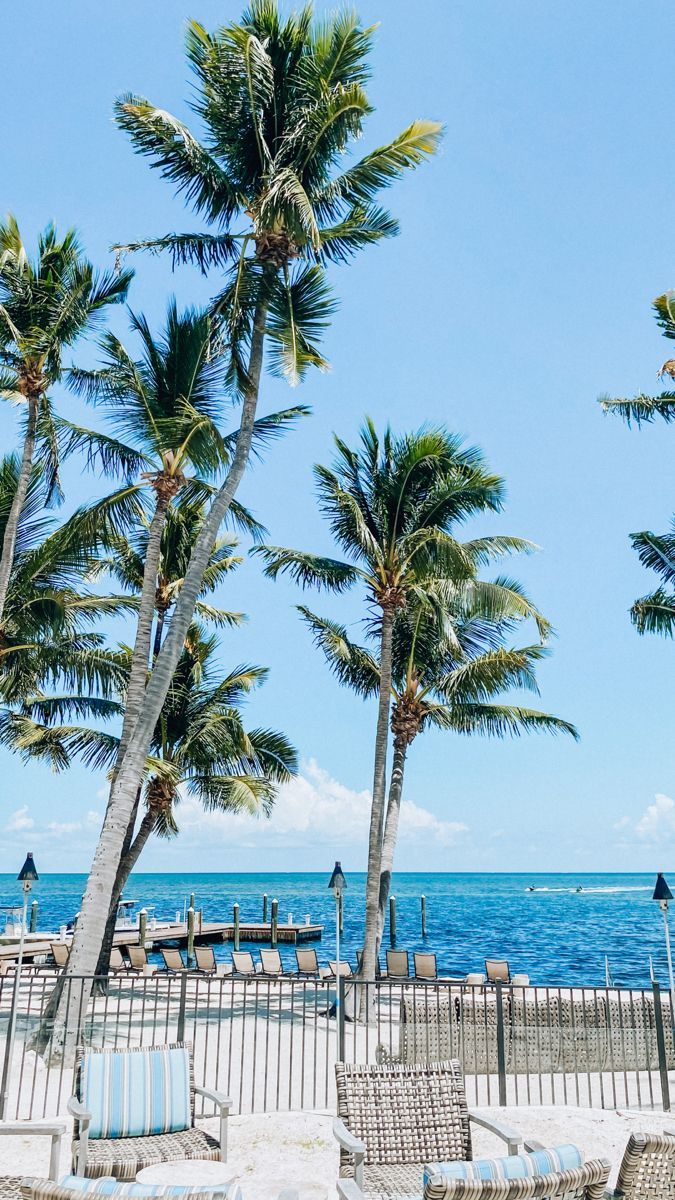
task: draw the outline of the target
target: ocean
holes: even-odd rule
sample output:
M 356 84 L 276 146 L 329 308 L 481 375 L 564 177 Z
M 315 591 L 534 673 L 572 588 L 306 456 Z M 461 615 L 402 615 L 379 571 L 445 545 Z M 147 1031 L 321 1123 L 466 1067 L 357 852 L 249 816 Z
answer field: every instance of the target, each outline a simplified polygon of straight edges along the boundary
M 644 987 L 650 983 L 649 957 L 661 984 L 668 983 L 662 919 L 658 906 L 651 899 L 655 875 L 633 874 L 397 873 L 391 889 L 397 900 L 397 948 L 435 951 L 440 973 L 459 975 L 483 969 L 484 957 L 507 957 L 513 971 L 526 971 L 535 985 L 604 985 L 606 955 L 614 984 Z M 157 918 L 176 918 L 193 892 L 206 920 L 231 920 L 233 903 L 239 902 L 241 921 L 261 921 L 263 892 L 279 901 L 279 922 L 306 920 L 325 925 L 322 941 L 315 943 L 320 963 L 335 957 L 335 905 L 327 886 L 330 873 L 135 874 L 124 895 L 154 908 Z M 39 904 L 38 929 L 54 931 L 71 920 L 80 907 L 85 875 L 43 874 L 33 893 Z M 354 965 L 362 934 L 365 875 L 347 874 L 342 952 Z M 20 903 L 19 886 L 11 875 L 0 875 L 0 905 Z M 420 895 L 426 895 L 427 937 L 421 938 Z M 290 968 L 294 965 L 294 947 L 280 945 L 281 956 Z M 230 945 L 216 945 L 216 956 L 229 961 Z M 382 959 L 390 940 L 386 925 Z

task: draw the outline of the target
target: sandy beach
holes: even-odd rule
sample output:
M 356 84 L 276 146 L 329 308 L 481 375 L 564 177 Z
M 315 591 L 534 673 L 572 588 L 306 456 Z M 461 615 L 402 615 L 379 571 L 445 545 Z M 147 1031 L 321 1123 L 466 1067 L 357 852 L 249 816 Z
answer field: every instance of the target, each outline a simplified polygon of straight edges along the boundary
M 332 1113 L 289 1112 L 250 1115 L 231 1118 L 229 1162 L 247 1200 L 273 1200 L 283 1188 L 297 1188 L 302 1200 L 326 1200 L 334 1196 L 338 1167 L 336 1144 L 332 1135 Z M 573 1141 L 581 1148 L 586 1159 L 600 1156 L 608 1158 L 612 1165 L 610 1184 L 614 1181 L 628 1137 L 632 1131 L 661 1131 L 675 1125 L 665 1113 L 582 1109 L 558 1106 L 511 1109 L 487 1108 L 480 1110 L 496 1119 L 507 1120 L 524 1134 L 550 1146 Z M 48 1140 L 33 1138 L 2 1137 L 0 1141 L 0 1174 L 46 1175 L 48 1162 Z M 483 1129 L 475 1128 L 474 1156 L 500 1154 L 500 1143 Z M 70 1170 L 68 1136 L 64 1141 L 61 1167 L 63 1175 Z M 216 1133 L 216 1121 L 204 1121 L 204 1126 Z

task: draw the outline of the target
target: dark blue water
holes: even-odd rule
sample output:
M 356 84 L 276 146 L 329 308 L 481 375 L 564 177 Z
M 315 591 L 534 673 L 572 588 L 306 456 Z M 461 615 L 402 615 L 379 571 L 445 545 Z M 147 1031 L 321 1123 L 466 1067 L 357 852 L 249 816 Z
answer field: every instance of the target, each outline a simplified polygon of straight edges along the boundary
M 458 975 L 482 969 L 484 957 L 508 957 L 513 971 L 526 971 L 537 984 L 604 984 L 607 954 L 614 983 L 635 986 L 649 985 L 649 955 L 653 957 L 657 978 L 667 980 L 662 918 L 657 905 L 651 899 L 654 877 L 638 874 L 404 874 L 395 875 L 393 891 L 397 900 L 397 948 L 435 950 L 440 971 Z M 207 920 L 231 920 L 233 902 L 239 901 L 242 921 L 261 921 L 263 892 L 278 899 L 280 924 L 292 913 L 295 921 L 303 922 L 306 914 L 325 927 L 322 941 L 315 944 L 321 962 L 335 957 L 334 901 L 327 887 L 328 875 L 308 873 L 246 874 L 190 874 L 137 874 L 124 894 L 156 908 L 156 916 L 174 918 L 192 891 Z M 84 875 L 42 875 L 34 894 L 39 902 L 39 929 L 56 930 L 78 911 L 85 882 Z M 363 929 L 364 875 L 347 875 L 343 952 L 354 964 Z M 0 875 L 0 904 L 19 902 L 18 886 L 12 876 Z M 427 939 L 422 940 L 420 924 L 420 894 L 427 898 Z M 293 947 L 279 946 L 287 965 L 294 965 Z M 229 960 L 230 947 L 226 944 L 215 947 L 216 957 Z M 390 943 L 387 925 L 383 949 Z

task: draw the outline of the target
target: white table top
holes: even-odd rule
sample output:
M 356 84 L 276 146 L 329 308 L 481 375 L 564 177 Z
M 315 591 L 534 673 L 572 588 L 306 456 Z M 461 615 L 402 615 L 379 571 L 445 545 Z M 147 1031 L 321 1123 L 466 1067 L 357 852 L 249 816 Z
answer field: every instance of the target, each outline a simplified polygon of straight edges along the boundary
M 179 1160 L 151 1165 L 141 1170 L 136 1177 L 137 1182 L 148 1184 L 197 1187 L 201 1185 L 211 1188 L 232 1183 L 236 1178 L 237 1172 L 233 1165 L 226 1162 L 203 1160 Z

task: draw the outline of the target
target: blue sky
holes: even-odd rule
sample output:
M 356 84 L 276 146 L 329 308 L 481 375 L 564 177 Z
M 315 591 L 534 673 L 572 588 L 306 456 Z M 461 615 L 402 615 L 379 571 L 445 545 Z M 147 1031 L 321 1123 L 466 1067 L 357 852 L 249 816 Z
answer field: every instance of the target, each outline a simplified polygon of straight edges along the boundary
M 673 5 L 541 4 L 533 0 L 422 0 L 412 9 L 401 0 L 368 0 L 360 9 L 364 21 L 379 21 L 370 93 L 376 106 L 363 149 L 399 132 L 415 116 L 441 119 L 448 127 L 440 155 L 389 193 L 403 234 L 332 274 L 341 304 L 326 343 L 333 370 L 291 393 L 278 382 L 265 384 L 264 410 L 302 399 L 314 412 L 248 476 L 240 493 L 279 543 L 328 549 L 329 539 L 313 504 L 311 465 L 330 458 L 331 431 L 353 440 L 364 413 L 403 430 L 426 420 L 442 422 L 480 445 L 509 486 L 505 513 L 480 527 L 531 537 L 543 550 L 511 566 L 558 630 L 553 655 L 541 670 L 542 706 L 577 723 L 582 742 L 536 738 L 500 743 L 428 734 L 411 751 L 399 869 L 651 869 L 668 865 L 675 834 L 671 644 L 637 637 L 626 614 L 632 600 L 652 585 L 628 546 L 631 529 L 665 530 L 673 510 L 675 431 L 659 426 L 638 433 L 601 414 L 596 397 L 656 389 L 656 370 L 669 351 L 650 315 L 650 299 L 675 283 L 672 237 L 673 167 L 664 115 L 670 112 L 668 47 L 675 31 Z M 193 15 L 209 27 L 238 16 L 239 4 L 209 0 L 54 4 L 35 0 L 4 12 L 3 137 L 0 146 L 0 209 L 15 212 L 27 238 L 49 219 L 78 226 L 91 257 L 103 265 L 111 242 L 195 227 L 195 220 L 111 122 L 112 101 L 130 89 L 185 118 L 189 84 L 182 49 L 184 20 Z M 265 582 L 256 563 L 246 563 L 222 598 L 251 616 L 246 628 L 225 638 L 224 662 L 258 661 L 271 667 L 270 680 L 250 703 L 249 719 L 284 728 L 297 744 L 306 765 L 267 826 L 203 816 L 185 804 L 181 839 L 147 851 L 145 869 L 321 869 L 338 855 L 351 870 L 363 867 L 374 711 L 336 687 L 292 610 L 299 597 L 291 584 Z M 103 803 L 103 780 L 81 769 L 57 776 L 2 755 L 0 870 L 13 870 L 30 842 L 44 870 L 86 869 Z M 172 289 L 185 304 L 209 297 L 217 284 L 150 258 L 138 260 L 131 302 L 157 322 Z M 67 469 L 68 507 L 102 490 L 97 480 Z M 310 598 L 315 609 L 356 622 L 358 604 Z M 2 412 L 2 450 L 15 445 L 14 414 Z M 63 396 L 63 411 L 85 416 L 71 397 Z

